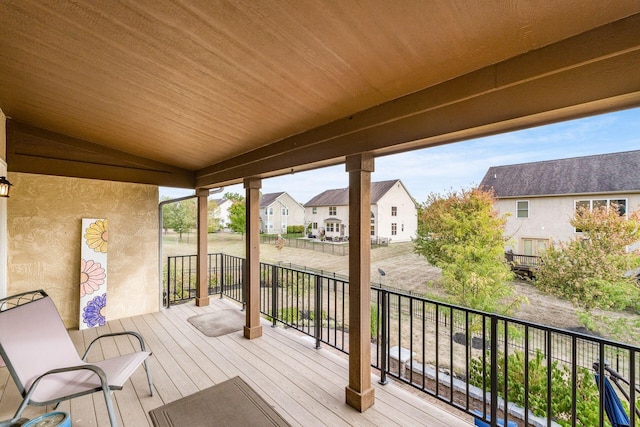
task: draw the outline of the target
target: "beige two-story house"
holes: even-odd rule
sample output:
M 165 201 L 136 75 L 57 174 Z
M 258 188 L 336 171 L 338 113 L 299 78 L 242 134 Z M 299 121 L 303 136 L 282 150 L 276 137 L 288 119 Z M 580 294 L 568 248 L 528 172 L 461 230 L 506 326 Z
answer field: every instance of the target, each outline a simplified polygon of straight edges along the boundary
M 505 235 L 510 238 L 507 248 L 519 254 L 538 255 L 552 242 L 565 241 L 580 234 L 570 223 L 577 207 L 584 206 L 591 208 L 599 206 L 615 207 L 622 216 L 640 208 L 640 151 L 624 152 L 510 165 L 490 167 L 479 186 L 493 190 L 496 198 L 496 206 L 500 214 L 508 214 L 505 230 Z
M 417 208 L 416 203 L 400 180 L 388 180 L 390 181 L 372 182 L 371 187 L 371 216 L 370 233 L 373 241 L 400 242 L 409 241 L 416 235 L 417 227 Z M 348 188 L 327 190 L 315 196 L 304 205 L 305 213 L 305 222 L 310 235 L 317 237 L 323 237 L 329 240 L 346 240 L 349 235 L 349 199 Z
M 297 225 L 302 226 L 304 222 L 304 207 L 286 192 L 273 193 L 263 194 L 260 199 L 260 229 L 261 233 L 270 234 L 283 234 L 287 232 L 287 227 Z

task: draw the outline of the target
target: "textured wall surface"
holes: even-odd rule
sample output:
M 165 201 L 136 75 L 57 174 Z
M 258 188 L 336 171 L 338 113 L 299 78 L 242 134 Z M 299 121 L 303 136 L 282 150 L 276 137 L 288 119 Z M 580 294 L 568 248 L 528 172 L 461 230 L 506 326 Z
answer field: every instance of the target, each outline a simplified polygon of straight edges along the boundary
M 109 320 L 157 311 L 159 307 L 158 274 L 158 186 L 16 173 L 10 173 L 8 179 L 14 184 L 8 204 L 8 283 L 7 290 L 9 295 L 28 290 L 43 288 L 51 295 L 67 327 L 78 328 L 79 318 L 80 248 L 82 218 L 107 218 L 109 222 L 109 236 L 108 291 L 106 315 Z

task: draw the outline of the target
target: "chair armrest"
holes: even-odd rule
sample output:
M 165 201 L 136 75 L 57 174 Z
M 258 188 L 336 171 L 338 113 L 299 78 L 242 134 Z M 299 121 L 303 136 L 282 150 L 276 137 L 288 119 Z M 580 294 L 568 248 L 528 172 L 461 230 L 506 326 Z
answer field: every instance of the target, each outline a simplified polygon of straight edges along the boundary
M 96 338 L 90 343 L 81 359 L 85 361 L 92 347 L 96 342 L 102 338 L 118 336 L 126 335 L 130 335 L 136 337 L 140 345 L 142 351 L 146 351 L 145 343 L 142 337 L 139 333 L 131 331 L 124 331 L 122 332 L 110 333 L 101 335 Z
M 28 402 L 31 398 L 31 397 L 40 381 L 44 378 L 49 375 L 73 371 L 84 370 L 88 370 L 92 371 L 99 377 L 101 384 L 102 389 L 108 392 L 109 390 L 109 386 L 105 372 L 98 366 L 89 364 L 84 365 L 80 365 L 62 368 L 59 368 L 48 371 L 38 377 L 31 385 L 26 395 L 25 394 L 24 402 Z

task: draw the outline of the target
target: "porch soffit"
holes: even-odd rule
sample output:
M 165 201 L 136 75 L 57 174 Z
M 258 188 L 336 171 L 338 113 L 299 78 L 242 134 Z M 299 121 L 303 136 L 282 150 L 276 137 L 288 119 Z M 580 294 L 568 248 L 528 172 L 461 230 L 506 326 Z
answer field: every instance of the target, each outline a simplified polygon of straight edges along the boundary
M 179 3 L 172 0 L 148 2 L 55 2 L 47 5 L 37 0 L 7 0 L 0 3 L 0 109 L 13 120 L 110 150 L 135 162 L 173 170 L 161 185 L 192 186 L 206 187 L 239 182 L 246 176 L 263 177 L 342 162 L 346 155 L 367 151 L 383 155 L 512 129 L 640 105 L 640 2 L 626 0 L 603 4 L 600 0 L 481 2 L 470 8 L 467 1 L 392 3 L 382 0 L 360 4 L 353 2 L 226 2 Z M 69 170 L 64 146 L 53 144 L 37 164 L 41 174 Z M 115 165 L 105 165 L 105 174 L 118 173 Z M 141 180 L 136 174 L 121 179 Z M 9 171 L 24 167 L 17 162 Z

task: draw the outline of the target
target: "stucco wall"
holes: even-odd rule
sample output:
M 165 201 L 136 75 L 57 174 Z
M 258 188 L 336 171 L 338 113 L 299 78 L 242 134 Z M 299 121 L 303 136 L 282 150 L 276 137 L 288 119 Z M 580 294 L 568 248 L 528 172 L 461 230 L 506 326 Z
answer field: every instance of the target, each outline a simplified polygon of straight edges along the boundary
M 500 215 L 509 214 L 505 228 L 505 235 L 512 238 L 506 249 L 512 249 L 517 253 L 524 253 L 522 239 L 550 239 L 554 242 L 568 241 L 576 236 L 575 230 L 570 221 L 574 214 L 576 200 L 599 199 L 627 199 L 627 208 L 629 213 L 640 209 L 640 194 L 618 194 L 614 195 L 598 194 L 583 196 L 568 196 L 510 199 L 498 200 L 495 205 Z M 529 200 L 529 218 L 517 218 L 516 211 L 516 204 L 517 200 Z M 637 249 L 640 245 L 634 245 L 631 249 Z
M 8 295 L 43 287 L 55 302 L 67 327 L 77 329 L 79 322 L 80 244 L 82 218 L 105 218 L 109 219 L 108 282 L 106 316 L 109 320 L 157 311 L 159 307 L 158 274 L 158 186 L 16 173 L 10 173 L 8 178 L 13 185 L 8 203 Z

